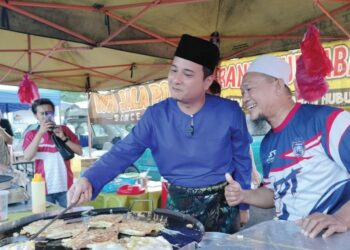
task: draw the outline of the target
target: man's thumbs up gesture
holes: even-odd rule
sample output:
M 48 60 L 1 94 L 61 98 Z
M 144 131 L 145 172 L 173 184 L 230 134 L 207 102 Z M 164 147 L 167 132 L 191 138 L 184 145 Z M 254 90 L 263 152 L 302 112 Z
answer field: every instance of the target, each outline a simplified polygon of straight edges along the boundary
M 228 173 L 226 173 L 225 176 L 228 183 L 228 184 L 225 188 L 225 196 L 227 203 L 231 206 L 235 206 L 243 202 L 244 198 L 244 192 L 241 188 L 240 184 L 237 182 L 233 180 L 232 176 Z

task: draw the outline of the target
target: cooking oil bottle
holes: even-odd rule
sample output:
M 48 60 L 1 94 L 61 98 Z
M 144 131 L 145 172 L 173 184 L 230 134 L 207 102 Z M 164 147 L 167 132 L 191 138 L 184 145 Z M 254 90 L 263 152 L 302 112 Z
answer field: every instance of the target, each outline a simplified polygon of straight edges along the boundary
M 32 180 L 31 185 L 31 194 L 32 208 L 32 212 L 35 213 L 42 213 L 46 211 L 46 195 L 45 182 L 41 174 L 35 174 Z

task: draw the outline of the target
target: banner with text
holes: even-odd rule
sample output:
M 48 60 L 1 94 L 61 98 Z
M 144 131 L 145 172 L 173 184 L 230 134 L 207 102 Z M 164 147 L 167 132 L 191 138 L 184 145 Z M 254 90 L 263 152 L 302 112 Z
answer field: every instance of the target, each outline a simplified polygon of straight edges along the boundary
M 350 41 L 338 41 L 336 42 L 323 43 L 323 46 L 333 65 L 333 70 L 326 78 L 329 85 L 329 92 L 322 98 L 315 103 L 333 105 L 344 107 L 345 106 L 349 106 L 349 93 L 348 89 L 350 88 Z M 245 74 L 249 65 L 256 57 L 256 56 L 239 59 L 233 59 L 222 62 L 217 72 L 217 78 L 222 87 L 222 91 L 221 96 L 227 98 L 237 100 L 241 105 L 241 96 L 240 87 L 243 75 Z M 296 61 L 300 54 L 300 50 L 295 50 L 295 51 L 272 53 L 271 54 L 282 58 L 288 62 L 291 68 L 291 73 L 289 78 L 291 90 L 294 91 L 294 84 L 291 84 L 295 81 L 296 65 Z
M 136 123 L 145 111 L 147 107 L 159 102 L 169 97 L 168 81 L 165 79 L 153 83 L 129 87 L 107 94 L 99 94 L 95 93 L 91 94 L 90 105 L 89 110 L 92 123 L 110 123 L 125 124 Z M 350 108 L 350 41 L 336 41 L 338 42 L 322 43 L 333 64 L 334 70 L 328 75 L 327 80 L 330 88 L 327 94 L 315 103 L 336 106 L 348 109 Z M 235 100 L 242 104 L 240 86 L 243 77 L 250 63 L 255 57 L 246 58 L 223 61 L 217 71 L 217 78 L 222 87 L 222 91 L 221 96 L 227 98 Z M 296 68 L 296 61 L 300 54 L 300 50 L 289 52 L 271 53 L 286 60 L 289 64 L 291 68 L 290 83 L 294 83 Z M 290 84 L 292 91 L 294 91 L 294 85 Z
M 89 108 L 90 118 L 93 123 L 112 123 L 125 124 L 136 123 L 140 118 L 148 106 L 150 106 L 163 100 L 169 97 L 169 92 L 167 80 L 162 80 L 160 81 L 148 84 L 129 87 L 117 91 L 113 93 L 105 94 L 92 93 L 90 99 Z

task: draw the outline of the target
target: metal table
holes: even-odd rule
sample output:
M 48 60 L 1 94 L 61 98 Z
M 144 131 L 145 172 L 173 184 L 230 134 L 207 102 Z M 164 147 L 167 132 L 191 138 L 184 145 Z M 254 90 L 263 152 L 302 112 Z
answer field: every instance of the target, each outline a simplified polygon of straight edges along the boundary
M 300 228 L 293 222 L 272 220 L 270 221 L 266 221 L 232 235 L 220 233 L 207 233 L 198 247 L 199 249 L 208 250 L 214 250 L 233 249 L 238 250 L 242 249 L 246 250 L 249 249 L 270 250 L 307 249 L 320 249 L 341 250 L 350 249 L 349 243 L 350 235 L 350 231 L 333 235 L 330 237 L 325 239 L 320 236 L 314 239 L 306 238 L 301 232 Z

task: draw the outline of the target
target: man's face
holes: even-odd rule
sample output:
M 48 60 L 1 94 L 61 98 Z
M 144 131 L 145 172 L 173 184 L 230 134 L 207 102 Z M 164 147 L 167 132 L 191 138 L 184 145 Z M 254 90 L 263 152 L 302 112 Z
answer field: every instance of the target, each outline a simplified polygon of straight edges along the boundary
M 266 76 L 259 73 L 250 72 L 244 75 L 241 86 L 241 88 L 243 103 L 244 108 L 250 113 L 250 118 L 253 120 L 264 119 L 268 120 L 268 118 L 273 112 L 275 104 L 273 100 L 275 95 L 274 86 L 272 82 L 277 80 L 272 77 Z
M 35 115 L 37 119 L 40 123 L 45 122 L 45 112 L 49 111 L 53 112 L 55 110 L 53 110 L 51 105 L 46 104 L 44 105 L 37 106 L 37 111 L 36 115 Z
M 213 76 L 209 76 L 203 80 L 204 77 L 203 66 L 188 60 L 179 57 L 175 57 L 173 61 L 168 75 L 168 79 L 170 92 L 172 97 L 180 102 L 188 104 L 194 103 L 205 96 L 205 93 L 208 88 L 213 80 Z

